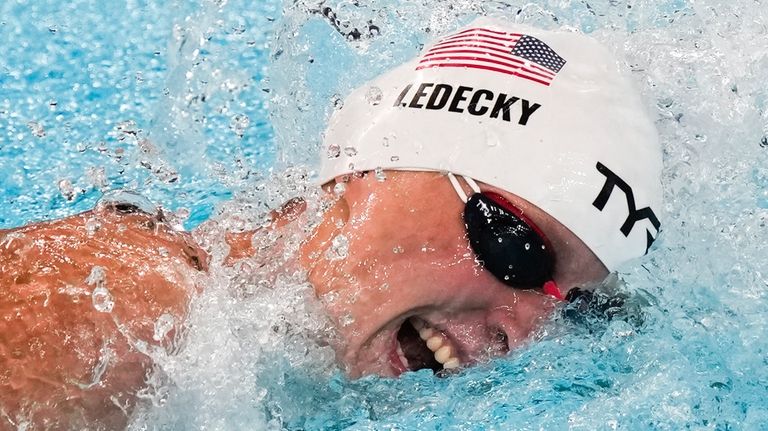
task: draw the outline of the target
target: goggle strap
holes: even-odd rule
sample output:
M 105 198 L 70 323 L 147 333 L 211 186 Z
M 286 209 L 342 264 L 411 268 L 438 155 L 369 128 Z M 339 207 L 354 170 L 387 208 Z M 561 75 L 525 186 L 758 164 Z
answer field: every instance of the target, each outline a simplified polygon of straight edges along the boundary
M 480 193 L 481 191 L 479 187 L 475 181 L 470 177 L 465 176 L 461 176 L 468 184 L 472 189 L 474 193 Z
M 449 172 L 447 175 L 454 189 L 457 193 L 462 202 L 466 204 L 468 200 L 468 197 L 459 183 L 457 179 L 454 174 Z
M 466 204 L 469 198 L 469 196 L 465 193 L 458 180 L 454 174 L 448 171 L 448 177 L 455 191 L 456 191 L 462 202 Z M 480 193 L 480 189 L 476 182 L 471 178 L 466 176 L 462 176 L 474 193 Z

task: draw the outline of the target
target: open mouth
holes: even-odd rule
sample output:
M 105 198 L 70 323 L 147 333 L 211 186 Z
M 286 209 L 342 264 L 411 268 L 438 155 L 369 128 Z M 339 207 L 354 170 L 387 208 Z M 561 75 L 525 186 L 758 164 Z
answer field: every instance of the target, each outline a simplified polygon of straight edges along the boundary
M 430 369 L 436 373 L 446 370 L 456 370 L 462 365 L 455 347 L 447 337 L 440 331 L 431 327 L 424 320 L 412 317 L 403 323 L 397 333 L 397 340 L 396 347 L 398 359 L 407 371 L 415 371 L 423 369 Z

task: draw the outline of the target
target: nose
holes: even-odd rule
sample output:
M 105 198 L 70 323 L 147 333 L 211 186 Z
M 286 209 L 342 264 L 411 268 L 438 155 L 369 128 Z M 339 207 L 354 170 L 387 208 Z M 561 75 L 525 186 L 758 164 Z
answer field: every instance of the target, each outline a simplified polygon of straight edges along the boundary
M 495 307 L 488 312 L 486 320 L 488 326 L 492 331 L 501 332 L 506 336 L 506 348 L 509 350 L 515 349 L 524 343 L 540 325 L 543 319 L 550 315 L 554 306 L 553 301 L 539 302 L 536 307 L 531 304 L 526 304 L 527 301 L 522 301 L 513 307 L 507 305 Z

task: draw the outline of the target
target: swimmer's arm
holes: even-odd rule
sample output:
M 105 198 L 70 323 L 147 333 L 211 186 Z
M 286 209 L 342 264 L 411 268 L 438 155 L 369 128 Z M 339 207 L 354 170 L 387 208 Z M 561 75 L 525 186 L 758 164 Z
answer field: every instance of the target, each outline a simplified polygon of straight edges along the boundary
M 183 327 L 191 300 L 198 290 L 196 274 L 206 270 L 206 255 L 196 247 L 188 233 L 177 232 L 150 214 L 137 213 L 125 214 L 96 210 L 60 219 L 0 231 L 0 370 L 11 370 L 12 379 L 0 379 L 0 412 L 0 429 L 5 429 L 7 418 L 24 416 L 34 429 L 49 428 L 51 424 L 59 424 L 54 428 L 80 429 L 82 420 L 98 429 L 122 429 L 151 368 L 150 358 L 135 347 L 140 344 L 153 349 L 174 348 L 177 329 Z M 168 326 L 159 334 L 156 323 L 162 319 Z M 97 365 L 103 363 L 107 372 L 96 374 Z

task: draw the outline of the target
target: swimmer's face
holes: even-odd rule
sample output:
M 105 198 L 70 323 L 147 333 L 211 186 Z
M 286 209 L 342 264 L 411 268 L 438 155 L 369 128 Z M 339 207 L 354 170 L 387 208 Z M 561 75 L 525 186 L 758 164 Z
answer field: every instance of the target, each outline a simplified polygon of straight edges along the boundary
M 386 181 L 379 181 L 374 174 L 350 179 L 342 196 L 326 214 L 323 222 L 302 248 L 302 259 L 310 280 L 341 335 L 337 353 L 352 377 L 371 374 L 395 377 L 406 370 L 464 366 L 503 354 L 520 345 L 552 310 L 557 300 L 543 294 L 540 289 L 526 290 L 510 288 L 498 280 L 478 263 L 468 243 L 462 218 L 463 204 L 444 175 L 424 172 L 387 172 Z M 564 291 L 581 284 L 602 279 L 608 272 L 586 246 L 569 231 L 546 214 L 514 195 L 481 184 L 483 190 L 496 191 L 523 210 L 551 241 L 556 260 L 554 279 Z

